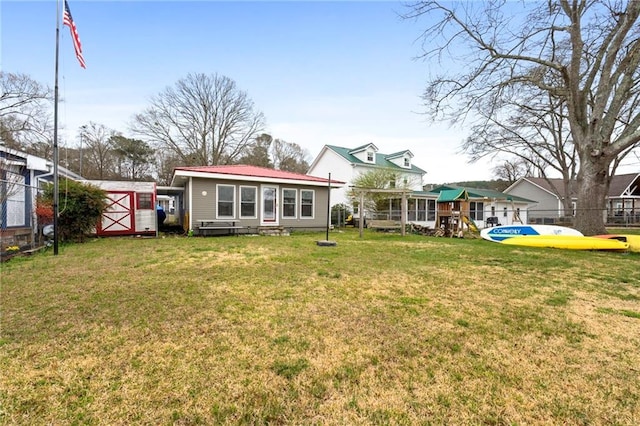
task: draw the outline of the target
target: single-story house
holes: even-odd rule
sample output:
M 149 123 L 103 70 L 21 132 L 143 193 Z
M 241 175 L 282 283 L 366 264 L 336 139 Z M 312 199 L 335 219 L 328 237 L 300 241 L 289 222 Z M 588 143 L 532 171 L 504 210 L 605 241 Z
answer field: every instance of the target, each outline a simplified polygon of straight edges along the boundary
M 40 157 L 29 154 L 0 145 L 0 232 L 2 248 L 12 245 L 23 245 L 34 244 L 37 240 L 39 229 L 43 224 L 38 224 L 35 211 L 37 195 L 45 183 L 53 183 L 53 162 Z M 58 170 L 58 178 L 81 179 L 79 175 L 59 165 Z
M 524 177 L 514 183 L 504 191 L 504 193 L 536 200 L 536 205 L 529 208 L 529 223 L 556 223 L 561 221 L 565 222 L 574 216 L 577 198 L 576 193 L 566 194 L 562 179 L 553 178 L 549 179 L 532 177 Z M 607 211 L 602 213 L 607 223 L 640 224 L 640 173 L 626 174 L 612 176 L 607 199 Z M 563 202 L 567 197 L 571 197 L 572 209 L 571 213 L 564 211 Z
M 206 235 L 210 233 L 270 233 L 277 230 L 318 230 L 326 229 L 329 210 L 330 188 L 341 188 L 345 183 L 333 179 L 329 182 L 328 177 L 319 177 L 248 165 L 225 165 L 221 166 L 175 167 L 170 188 L 183 188 L 183 194 L 178 209 L 185 231 L 191 231 L 196 235 Z

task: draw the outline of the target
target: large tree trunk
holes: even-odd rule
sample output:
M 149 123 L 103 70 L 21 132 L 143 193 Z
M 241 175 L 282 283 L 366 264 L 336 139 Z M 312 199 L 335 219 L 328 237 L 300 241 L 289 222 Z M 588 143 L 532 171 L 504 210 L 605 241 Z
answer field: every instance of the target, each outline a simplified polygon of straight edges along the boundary
M 577 205 L 575 223 L 575 227 L 585 235 L 594 235 L 606 233 L 605 223 L 606 199 L 609 187 L 608 166 L 609 164 L 603 156 L 596 158 L 589 156 L 582 156 L 581 166 L 577 178 Z

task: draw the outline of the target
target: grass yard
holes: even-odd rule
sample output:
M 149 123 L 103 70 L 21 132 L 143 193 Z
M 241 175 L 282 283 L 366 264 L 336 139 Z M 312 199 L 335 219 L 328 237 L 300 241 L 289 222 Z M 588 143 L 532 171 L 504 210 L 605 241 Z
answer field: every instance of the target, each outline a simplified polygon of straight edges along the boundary
M 38 425 L 94 424 L 98 425 L 287 424 L 343 425 L 348 424 L 547 424 L 640 425 L 640 254 L 516 248 L 483 241 L 392 235 L 367 231 L 361 241 L 356 230 L 330 234 L 338 247 L 319 247 L 314 243 L 325 234 L 295 234 L 290 237 L 141 238 L 103 239 L 61 248 L 59 257 L 48 252 L 25 258 L 15 258 L 1 266 L 0 423 Z

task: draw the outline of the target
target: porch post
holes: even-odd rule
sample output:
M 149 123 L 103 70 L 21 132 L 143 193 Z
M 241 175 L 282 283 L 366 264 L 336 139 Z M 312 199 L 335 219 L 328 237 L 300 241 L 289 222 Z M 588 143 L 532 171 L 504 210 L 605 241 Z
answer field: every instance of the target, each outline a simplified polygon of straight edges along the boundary
M 407 202 L 406 193 L 402 191 L 401 206 L 401 235 L 405 237 L 406 231 L 406 226 L 407 206 Z
M 361 238 L 363 237 L 364 221 L 364 192 L 362 191 L 360 192 L 359 217 L 359 237 Z

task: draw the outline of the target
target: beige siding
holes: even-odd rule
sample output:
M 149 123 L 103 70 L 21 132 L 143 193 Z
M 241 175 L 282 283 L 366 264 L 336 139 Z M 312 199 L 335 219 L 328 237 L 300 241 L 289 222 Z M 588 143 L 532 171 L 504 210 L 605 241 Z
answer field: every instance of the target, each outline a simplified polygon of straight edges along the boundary
M 248 227 L 249 232 L 257 230 L 261 225 L 261 210 L 262 206 L 261 199 L 261 188 L 266 184 L 262 182 L 251 182 L 227 180 L 218 180 L 202 178 L 192 178 L 192 191 L 185 191 L 191 193 L 192 199 L 190 217 L 193 230 L 197 230 L 197 220 L 217 220 L 217 184 L 230 185 L 235 187 L 234 219 L 237 225 Z M 272 184 L 278 187 L 278 225 L 293 230 L 320 230 L 326 228 L 327 214 L 328 188 L 324 187 L 286 184 Z M 240 218 L 240 186 L 247 187 L 256 187 L 257 191 L 256 212 L 256 218 Z M 297 190 L 296 213 L 296 218 L 283 218 L 282 203 L 282 188 L 293 189 Z M 301 201 L 300 190 L 314 190 L 314 203 L 313 218 L 300 218 Z M 185 193 L 185 201 L 188 201 L 188 195 Z M 184 208 L 189 209 L 188 202 Z

